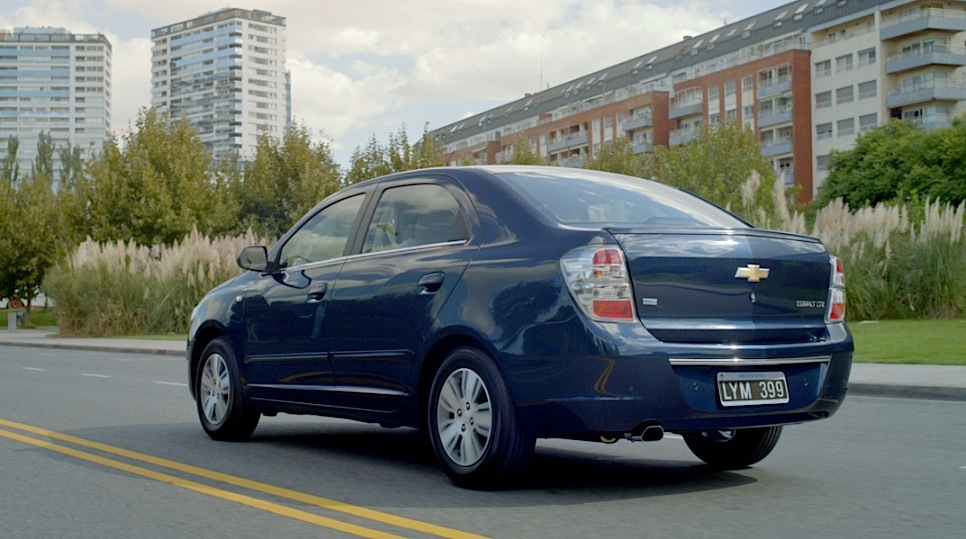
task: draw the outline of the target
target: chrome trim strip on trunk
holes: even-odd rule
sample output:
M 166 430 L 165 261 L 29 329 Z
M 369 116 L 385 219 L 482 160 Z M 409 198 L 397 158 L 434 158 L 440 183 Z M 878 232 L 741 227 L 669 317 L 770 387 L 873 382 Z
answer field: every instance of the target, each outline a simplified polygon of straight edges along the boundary
M 676 366 L 680 365 L 687 366 L 715 366 L 719 367 L 726 366 L 767 366 L 824 363 L 828 363 L 831 359 L 831 355 L 820 356 L 797 358 L 752 359 L 734 358 L 674 358 L 670 359 L 670 363 Z

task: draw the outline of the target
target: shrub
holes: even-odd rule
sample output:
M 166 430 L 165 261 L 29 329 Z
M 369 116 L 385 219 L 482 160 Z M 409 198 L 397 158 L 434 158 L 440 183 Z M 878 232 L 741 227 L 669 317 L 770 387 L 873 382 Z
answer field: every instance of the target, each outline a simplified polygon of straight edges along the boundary
M 832 252 L 843 258 L 846 264 L 848 311 L 851 319 L 883 319 L 936 317 L 949 318 L 966 316 L 966 264 L 966 243 L 963 232 L 966 202 L 957 206 L 926 201 L 923 211 L 903 205 L 893 206 L 881 204 L 854 212 L 839 198 L 817 212 L 812 234 L 821 238 Z M 911 220 L 910 214 L 922 215 L 921 219 Z
M 210 289 L 242 272 L 235 264 L 235 258 L 242 246 L 269 243 L 250 232 L 242 236 L 211 239 L 194 230 L 181 241 L 169 246 L 142 247 L 133 242 L 100 243 L 89 240 L 84 242 L 66 260 L 52 267 L 45 282 L 46 293 L 57 302 L 59 328 L 62 335 L 91 336 L 179 333 L 187 332 L 191 310 Z

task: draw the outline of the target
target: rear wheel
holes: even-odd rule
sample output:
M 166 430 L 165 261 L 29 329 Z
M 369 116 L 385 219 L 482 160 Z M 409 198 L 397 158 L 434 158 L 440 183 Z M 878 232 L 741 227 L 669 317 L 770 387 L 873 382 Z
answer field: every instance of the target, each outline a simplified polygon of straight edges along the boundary
M 764 459 L 776 446 L 782 430 L 781 426 L 773 427 L 727 430 L 703 431 L 684 435 L 685 441 L 695 456 L 711 466 L 724 469 L 734 469 L 747 467 Z
M 215 440 L 224 441 L 242 441 L 247 439 L 257 426 L 260 415 L 247 404 L 242 393 L 240 379 L 234 355 L 229 344 L 223 338 L 216 338 L 208 344 L 204 350 L 196 377 L 196 404 L 201 424 L 208 435 Z
M 487 489 L 503 486 L 528 464 L 533 453 L 535 439 L 526 433 L 517 422 L 514 406 L 502 377 L 492 360 L 480 350 L 467 347 L 458 349 L 445 360 L 437 373 L 431 390 L 428 411 L 429 432 L 434 450 L 446 473 L 454 483 L 464 488 Z

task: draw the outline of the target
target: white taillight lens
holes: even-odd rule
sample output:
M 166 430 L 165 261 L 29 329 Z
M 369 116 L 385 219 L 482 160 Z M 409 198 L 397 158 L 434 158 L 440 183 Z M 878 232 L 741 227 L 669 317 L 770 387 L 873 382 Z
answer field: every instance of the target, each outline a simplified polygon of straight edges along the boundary
M 616 247 L 579 249 L 568 254 L 561 261 L 562 274 L 574 298 L 586 315 L 594 320 L 627 322 L 635 319 L 633 296 L 625 259 L 622 250 Z
M 828 303 L 829 305 L 826 317 L 826 322 L 840 322 L 844 321 L 846 300 L 844 266 L 841 259 L 833 256 L 831 259 L 831 278 Z

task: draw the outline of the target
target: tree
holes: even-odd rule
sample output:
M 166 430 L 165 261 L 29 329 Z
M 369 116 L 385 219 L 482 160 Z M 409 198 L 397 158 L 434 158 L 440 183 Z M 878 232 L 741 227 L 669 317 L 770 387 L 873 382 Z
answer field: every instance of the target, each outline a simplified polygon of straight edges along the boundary
M 232 185 L 232 191 L 238 204 L 240 232 L 250 228 L 260 235 L 278 238 L 296 221 L 323 199 L 336 191 L 342 186 L 340 173 L 327 141 L 313 142 L 307 127 L 296 122 L 287 128 L 281 141 L 271 137 L 263 136 L 258 141 L 254 160 L 247 166 L 240 181 L 236 179 Z
M 547 160 L 539 155 L 535 150 L 529 138 L 520 135 L 515 138 L 511 144 L 511 154 L 510 158 L 501 161 L 502 164 L 527 165 L 548 165 Z
M 442 146 L 436 138 L 429 135 L 428 124 L 425 124 L 422 139 L 414 146 L 409 143 L 405 124 L 395 134 L 390 133 L 388 146 L 381 146 L 373 133 L 364 149 L 358 147 L 353 151 L 350 168 L 345 177 L 345 184 L 352 184 L 393 173 L 445 165 Z
M 828 174 L 812 207 L 820 208 L 840 197 L 853 209 L 875 205 L 881 202 L 920 202 L 926 199 L 941 200 L 955 204 L 966 199 L 966 120 L 956 117 L 951 128 L 941 128 L 926 132 L 917 124 L 909 121 L 895 120 L 859 136 L 854 147 L 845 151 L 833 151 L 830 157 Z
M 647 159 L 640 154 L 634 154 L 633 146 L 627 137 L 618 137 L 601 146 L 600 150 L 584 164 L 586 169 L 617 173 L 638 177 L 648 177 L 649 164 Z
M 3 170 L 4 178 L 0 179 L 0 259 L 0 294 L 7 298 L 18 297 L 25 300 L 26 306 L 25 323 L 29 325 L 32 301 L 38 294 L 47 270 L 62 253 L 63 244 L 60 240 L 63 235 L 53 188 L 53 160 L 55 146 L 49 134 L 42 131 L 38 138 L 37 153 L 30 174 L 18 180 L 5 174 L 17 174 L 16 168 L 4 163 Z M 13 150 L 7 157 L 15 162 L 17 143 L 11 142 L 7 148 Z
M 232 224 L 234 217 L 226 206 L 227 189 L 212 179 L 212 157 L 187 119 L 171 121 L 151 108 L 140 112 L 133 131 L 125 136 L 123 147 L 114 138 L 105 143 L 103 152 L 90 164 L 90 183 L 84 187 L 86 200 L 89 205 L 90 233 L 94 239 L 102 241 L 119 239 L 132 240 L 144 245 L 169 244 L 184 237 L 195 228 L 205 233 L 225 232 Z
M 658 181 L 686 190 L 713 202 L 752 222 L 759 221 L 762 214 L 770 218 L 775 212 L 773 193 L 776 175 L 770 161 L 762 156 L 758 142 L 752 130 L 732 121 L 727 121 L 717 125 L 703 127 L 695 139 L 682 145 L 656 148 L 654 153 L 652 174 Z

